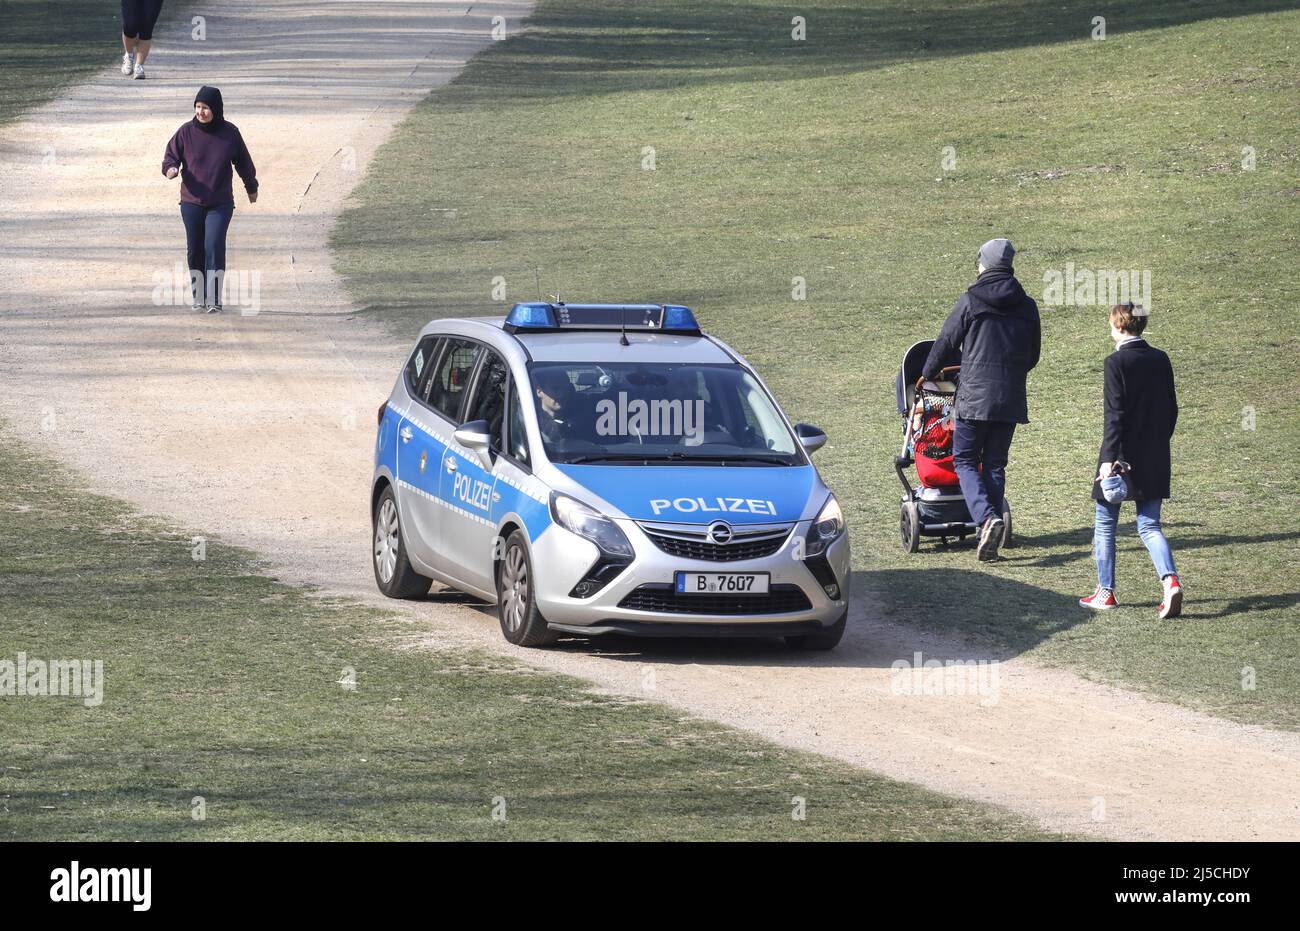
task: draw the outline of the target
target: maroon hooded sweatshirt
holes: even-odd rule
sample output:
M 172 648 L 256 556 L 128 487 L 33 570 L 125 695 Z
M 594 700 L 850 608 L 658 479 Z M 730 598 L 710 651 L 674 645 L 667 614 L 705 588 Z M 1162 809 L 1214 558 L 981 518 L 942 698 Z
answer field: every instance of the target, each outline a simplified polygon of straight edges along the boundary
M 174 167 L 181 171 L 181 202 L 207 207 L 233 204 L 232 167 L 240 176 L 248 193 L 253 194 L 258 188 L 255 167 L 238 128 L 224 119 L 221 93 L 216 87 L 203 86 L 196 96 L 195 102 L 202 101 L 213 110 L 213 120 L 207 124 L 200 123 L 196 117 L 181 126 L 169 141 L 162 164 L 162 174 Z

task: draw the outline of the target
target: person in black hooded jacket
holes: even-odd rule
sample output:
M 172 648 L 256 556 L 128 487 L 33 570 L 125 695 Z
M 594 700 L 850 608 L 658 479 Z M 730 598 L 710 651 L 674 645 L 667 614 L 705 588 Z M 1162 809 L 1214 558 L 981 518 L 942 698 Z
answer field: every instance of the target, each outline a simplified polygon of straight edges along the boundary
M 983 561 L 996 559 L 1002 534 L 1005 469 L 1016 424 L 1028 423 L 1027 374 L 1040 361 L 1041 329 L 1037 305 L 1014 276 L 1012 260 L 1016 251 L 1009 240 L 1001 238 L 988 241 L 979 249 L 977 279 L 958 300 L 932 348 L 922 370 L 925 380 L 937 380 L 945 366 L 961 363 L 953 444 L 954 465 L 973 521 L 980 527 L 977 556 Z
M 180 207 L 187 238 L 187 259 L 190 271 L 192 299 L 195 309 L 215 313 L 221 312 L 227 232 L 235 209 L 232 178 L 236 171 L 243 182 L 249 203 L 256 203 L 259 187 L 255 166 L 239 129 L 225 118 L 222 96 L 218 88 L 203 85 L 194 97 L 194 116 L 180 127 L 168 142 L 161 167 L 163 175 L 169 179 L 181 178 Z

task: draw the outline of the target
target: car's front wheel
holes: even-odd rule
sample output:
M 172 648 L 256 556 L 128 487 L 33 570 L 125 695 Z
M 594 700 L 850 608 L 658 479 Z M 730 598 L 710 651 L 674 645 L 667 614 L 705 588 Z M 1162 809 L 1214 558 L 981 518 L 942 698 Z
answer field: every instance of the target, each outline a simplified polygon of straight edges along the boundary
M 535 579 L 526 538 L 522 531 L 514 530 L 508 538 L 497 571 L 497 606 L 502 633 L 510 643 L 527 647 L 543 646 L 555 642 L 559 636 L 550 629 L 537 607 Z
M 402 536 L 399 514 L 393 489 L 390 485 L 384 489 L 376 505 L 373 517 L 372 562 L 378 588 L 389 597 L 399 599 L 411 599 L 425 596 L 431 587 L 431 580 L 415 572 L 408 559 Z

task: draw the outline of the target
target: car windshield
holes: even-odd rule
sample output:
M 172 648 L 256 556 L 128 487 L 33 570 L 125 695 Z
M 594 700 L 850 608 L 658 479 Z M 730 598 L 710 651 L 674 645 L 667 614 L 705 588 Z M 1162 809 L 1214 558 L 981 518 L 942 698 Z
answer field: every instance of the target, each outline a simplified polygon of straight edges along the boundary
M 762 386 L 741 365 L 729 364 L 617 363 L 535 363 L 531 366 L 533 397 L 546 454 L 555 463 L 687 462 L 765 465 L 801 465 L 806 461 L 792 433 Z

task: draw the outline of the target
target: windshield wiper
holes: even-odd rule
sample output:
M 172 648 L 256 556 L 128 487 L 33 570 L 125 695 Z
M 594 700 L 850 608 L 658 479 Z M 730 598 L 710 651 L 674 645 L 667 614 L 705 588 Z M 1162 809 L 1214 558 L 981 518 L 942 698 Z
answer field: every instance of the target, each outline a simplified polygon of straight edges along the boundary
M 742 453 L 733 455 L 715 454 L 697 456 L 681 454 L 674 454 L 670 457 L 678 461 L 756 462 L 765 464 L 786 465 L 794 464 L 780 456 Z
M 578 464 L 607 461 L 647 461 L 653 458 L 665 458 L 661 456 L 655 457 L 644 455 L 624 455 L 603 454 L 595 455 L 580 456 L 568 459 L 558 460 L 561 464 Z

